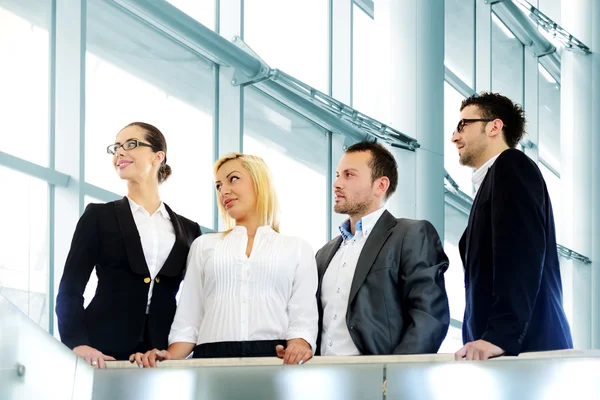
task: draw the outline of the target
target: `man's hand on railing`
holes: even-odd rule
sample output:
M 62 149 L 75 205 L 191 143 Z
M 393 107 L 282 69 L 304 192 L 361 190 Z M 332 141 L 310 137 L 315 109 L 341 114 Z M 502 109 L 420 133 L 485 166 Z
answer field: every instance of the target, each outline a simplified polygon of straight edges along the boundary
M 283 359 L 284 364 L 302 364 L 309 360 L 313 356 L 311 348 L 309 344 L 303 339 L 297 338 L 299 339 L 291 339 L 287 341 L 287 346 L 284 350 L 284 347 L 280 345 L 276 346 L 276 351 L 278 357 Z
M 156 361 L 161 361 L 173 359 L 172 355 L 166 350 L 162 350 L 154 349 L 141 354 L 140 352 L 133 354 L 128 358 L 131 363 L 135 363 L 141 368 L 156 367 Z
M 86 345 L 83 345 L 72 348 L 76 355 L 84 359 L 87 363 L 96 368 L 105 368 L 106 366 L 105 361 L 115 361 L 114 357 L 106 355 L 94 348 Z
M 455 360 L 485 360 L 503 355 L 505 353 L 503 349 L 489 342 L 480 339 L 476 341 L 468 343 L 455 353 Z

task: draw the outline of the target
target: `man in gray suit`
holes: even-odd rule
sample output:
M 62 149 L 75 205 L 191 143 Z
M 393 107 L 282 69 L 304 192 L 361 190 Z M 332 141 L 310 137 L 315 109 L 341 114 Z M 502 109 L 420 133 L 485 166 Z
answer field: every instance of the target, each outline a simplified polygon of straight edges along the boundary
M 446 335 L 450 320 L 448 301 L 443 276 L 449 264 L 439 237 L 431 223 L 423 220 L 397 219 L 384 208 L 385 201 L 392 195 L 398 184 L 397 164 L 392 154 L 382 145 L 371 142 L 362 142 L 350 146 L 339 163 L 336 171 L 334 211 L 349 217 L 339 228 L 341 234 L 319 250 L 316 256 L 319 275 L 317 298 L 319 305 L 319 332 L 316 355 L 371 355 L 436 353 Z

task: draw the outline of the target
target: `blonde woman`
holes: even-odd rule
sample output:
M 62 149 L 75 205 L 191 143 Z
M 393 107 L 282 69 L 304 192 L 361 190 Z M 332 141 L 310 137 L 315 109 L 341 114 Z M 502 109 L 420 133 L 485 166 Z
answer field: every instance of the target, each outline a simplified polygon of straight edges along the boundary
M 317 274 L 314 254 L 306 240 L 279 234 L 278 203 L 270 172 L 263 160 L 256 156 L 232 153 L 218 160 L 214 166 L 215 185 L 219 208 L 228 228 L 225 232 L 203 235 L 191 245 L 181 298 L 169 336 L 168 350 L 155 350 L 133 354 L 129 359 L 142 367 L 155 367 L 157 360 L 182 359 L 193 353 L 193 358 L 269 357 L 278 356 L 287 364 L 301 364 L 312 358 L 317 332 L 318 313 L 316 304 Z

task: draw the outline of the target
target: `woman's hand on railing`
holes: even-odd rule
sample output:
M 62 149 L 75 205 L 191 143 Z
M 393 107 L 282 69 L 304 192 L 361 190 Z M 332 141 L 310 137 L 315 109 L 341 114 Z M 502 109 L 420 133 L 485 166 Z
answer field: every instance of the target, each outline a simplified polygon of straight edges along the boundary
M 298 338 L 296 339 L 291 339 L 287 341 L 287 346 L 284 350 L 284 347 L 280 345 L 276 346 L 276 351 L 278 357 L 283 359 L 284 364 L 302 364 L 309 360 L 313 355 L 310 345 L 303 339 Z
M 140 352 L 133 354 L 128 358 L 131 363 L 135 363 L 141 368 L 146 368 L 150 367 L 152 368 L 156 367 L 156 361 L 160 361 L 169 360 L 173 358 L 168 350 L 162 350 L 154 349 L 141 354 Z
M 86 345 L 83 345 L 72 348 L 76 355 L 84 359 L 87 363 L 96 368 L 105 368 L 106 366 L 105 361 L 115 361 L 114 357 L 106 355 L 94 348 Z

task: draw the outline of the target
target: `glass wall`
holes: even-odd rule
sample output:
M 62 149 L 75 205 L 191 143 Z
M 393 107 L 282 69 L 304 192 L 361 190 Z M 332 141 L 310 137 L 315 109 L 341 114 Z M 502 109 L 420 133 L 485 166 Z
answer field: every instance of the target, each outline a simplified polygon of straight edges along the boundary
M 555 173 L 550 170 L 542 163 L 538 163 L 541 172 L 546 184 L 552 204 L 556 229 L 557 240 L 560 244 L 561 230 L 560 228 L 562 220 L 562 213 L 561 190 L 561 182 L 560 178 Z
M 492 13 L 492 30 L 491 34 L 492 38 L 491 42 L 492 56 L 492 91 L 500 93 L 508 97 L 515 102 L 523 104 L 524 82 L 524 52 L 523 45 L 514 35 L 504 23 L 497 17 L 495 13 Z
M 475 75 L 475 0 L 445 0 L 445 65 L 449 69 L 470 87 L 474 87 Z
M 553 169 L 558 172 L 560 171 L 561 148 L 560 127 L 561 116 L 560 103 L 560 86 L 556 81 L 541 64 L 538 64 L 539 76 L 539 156 L 542 159 Z
M 449 259 L 449 267 L 445 275 L 446 285 L 449 301 L 451 318 L 459 321 L 463 320 L 465 304 L 464 269 L 460 255 L 458 244 L 467 226 L 469 216 L 447 204 L 446 203 L 445 209 L 444 250 Z
M 217 1 L 215 0 L 167 0 L 169 3 L 207 27 L 214 30 L 216 17 L 215 12 Z
M 262 157 L 271 169 L 281 205 L 281 233 L 302 237 L 310 242 L 315 252 L 327 242 L 327 211 L 328 133 L 296 113 L 254 88 L 247 88 L 245 92 L 244 115 L 244 152 Z
M 0 151 L 44 167 L 49 165 L 50 144 L 49 135 L 49 95 L 50 39 L 49 33 L 51 1 L 25 2 L 0 0 Z M 49 237 L 48 233 L 49 215 L 48 182 L 0 165 L 0 209 L 4 211 L 0 217 L 0 277 L 0 293 L 43 328 L 48 329 L 49 321 Z
M 86 54 L 86 111 L 85 171 L 86 181 L 96 186 L 122 195 L 126 195 L 126 186 L 116 175 L 112 166 L 112 157 L 106 153 L 106 147 L 113 142 L 120 129 L 134 121 L 143 121 L 156 126 L 164 133 L 168 144 L 167 161 L 173 172 L 161 188 L 162 198 L 174 211 L 208 227 L 213 225 L 212 179 L 213 147 L 214 76 L 210 62 L 132 16 L 105 2 L 93 2 L 88 5 L 88 50 Z M 153 43 L 151 47 L 144 45 L 144 40 Z M 108 26 L 106 20 L 112 21 Z
M 392 46 L 388 9 L 378 6 L 373 19 L 354 3 L 353 10 L 353 25 L 352 54 L 353 58 L 352 83 L 352 106 L 359 111 L 379 120 L 384 123 L 391 124 L 391 91 L 390 87 L 391 67 L 391 55 L 388 49 Z
M 49 310 L 48 306 L 49 254 L 48 231 L 48 184 L 43 181 L 0 166 L 0 173 L 3 188 L 11 188 L 13 194 L 0 196 L 0 210 L 3 210 L 0 220 L 0 252 L 0 293 L 38 324 L 47 329 Z
M 329 79 L 329 50 L 328 46 L 329 12 L 329 1 L 317 0 L 291 1 L 270 0 L 244 0 L 244 41 L 272 68 L 277 68 L 314 87 L 323 93 L 328 93 Z
M 459 185 L 459 189 L 466 194 L 470 196 L 473 192 L 472 175 L 473 169 L 469 167 L 463 166 L 459 163 L 459 156 L 456 146 L 451 140 L 452 135 L 460 119 L 460 107 L 464 97 L 455 89 L 445 81 L 444 88 L 444 128 L 445 132 L 444 141 L 444 166 L 446 170 L 455 182 Z
M 49 34 L 47 29 L 50 18 L 50 1 L 41 1 L 34 4 L 26 4 L 22 2 L 1 0 L 0 6 L 0 118 L 2 129 L 0 144 L 0 150 L 46 167 L 49 162 L 49 132 L 48 128 L 49 92 Z

